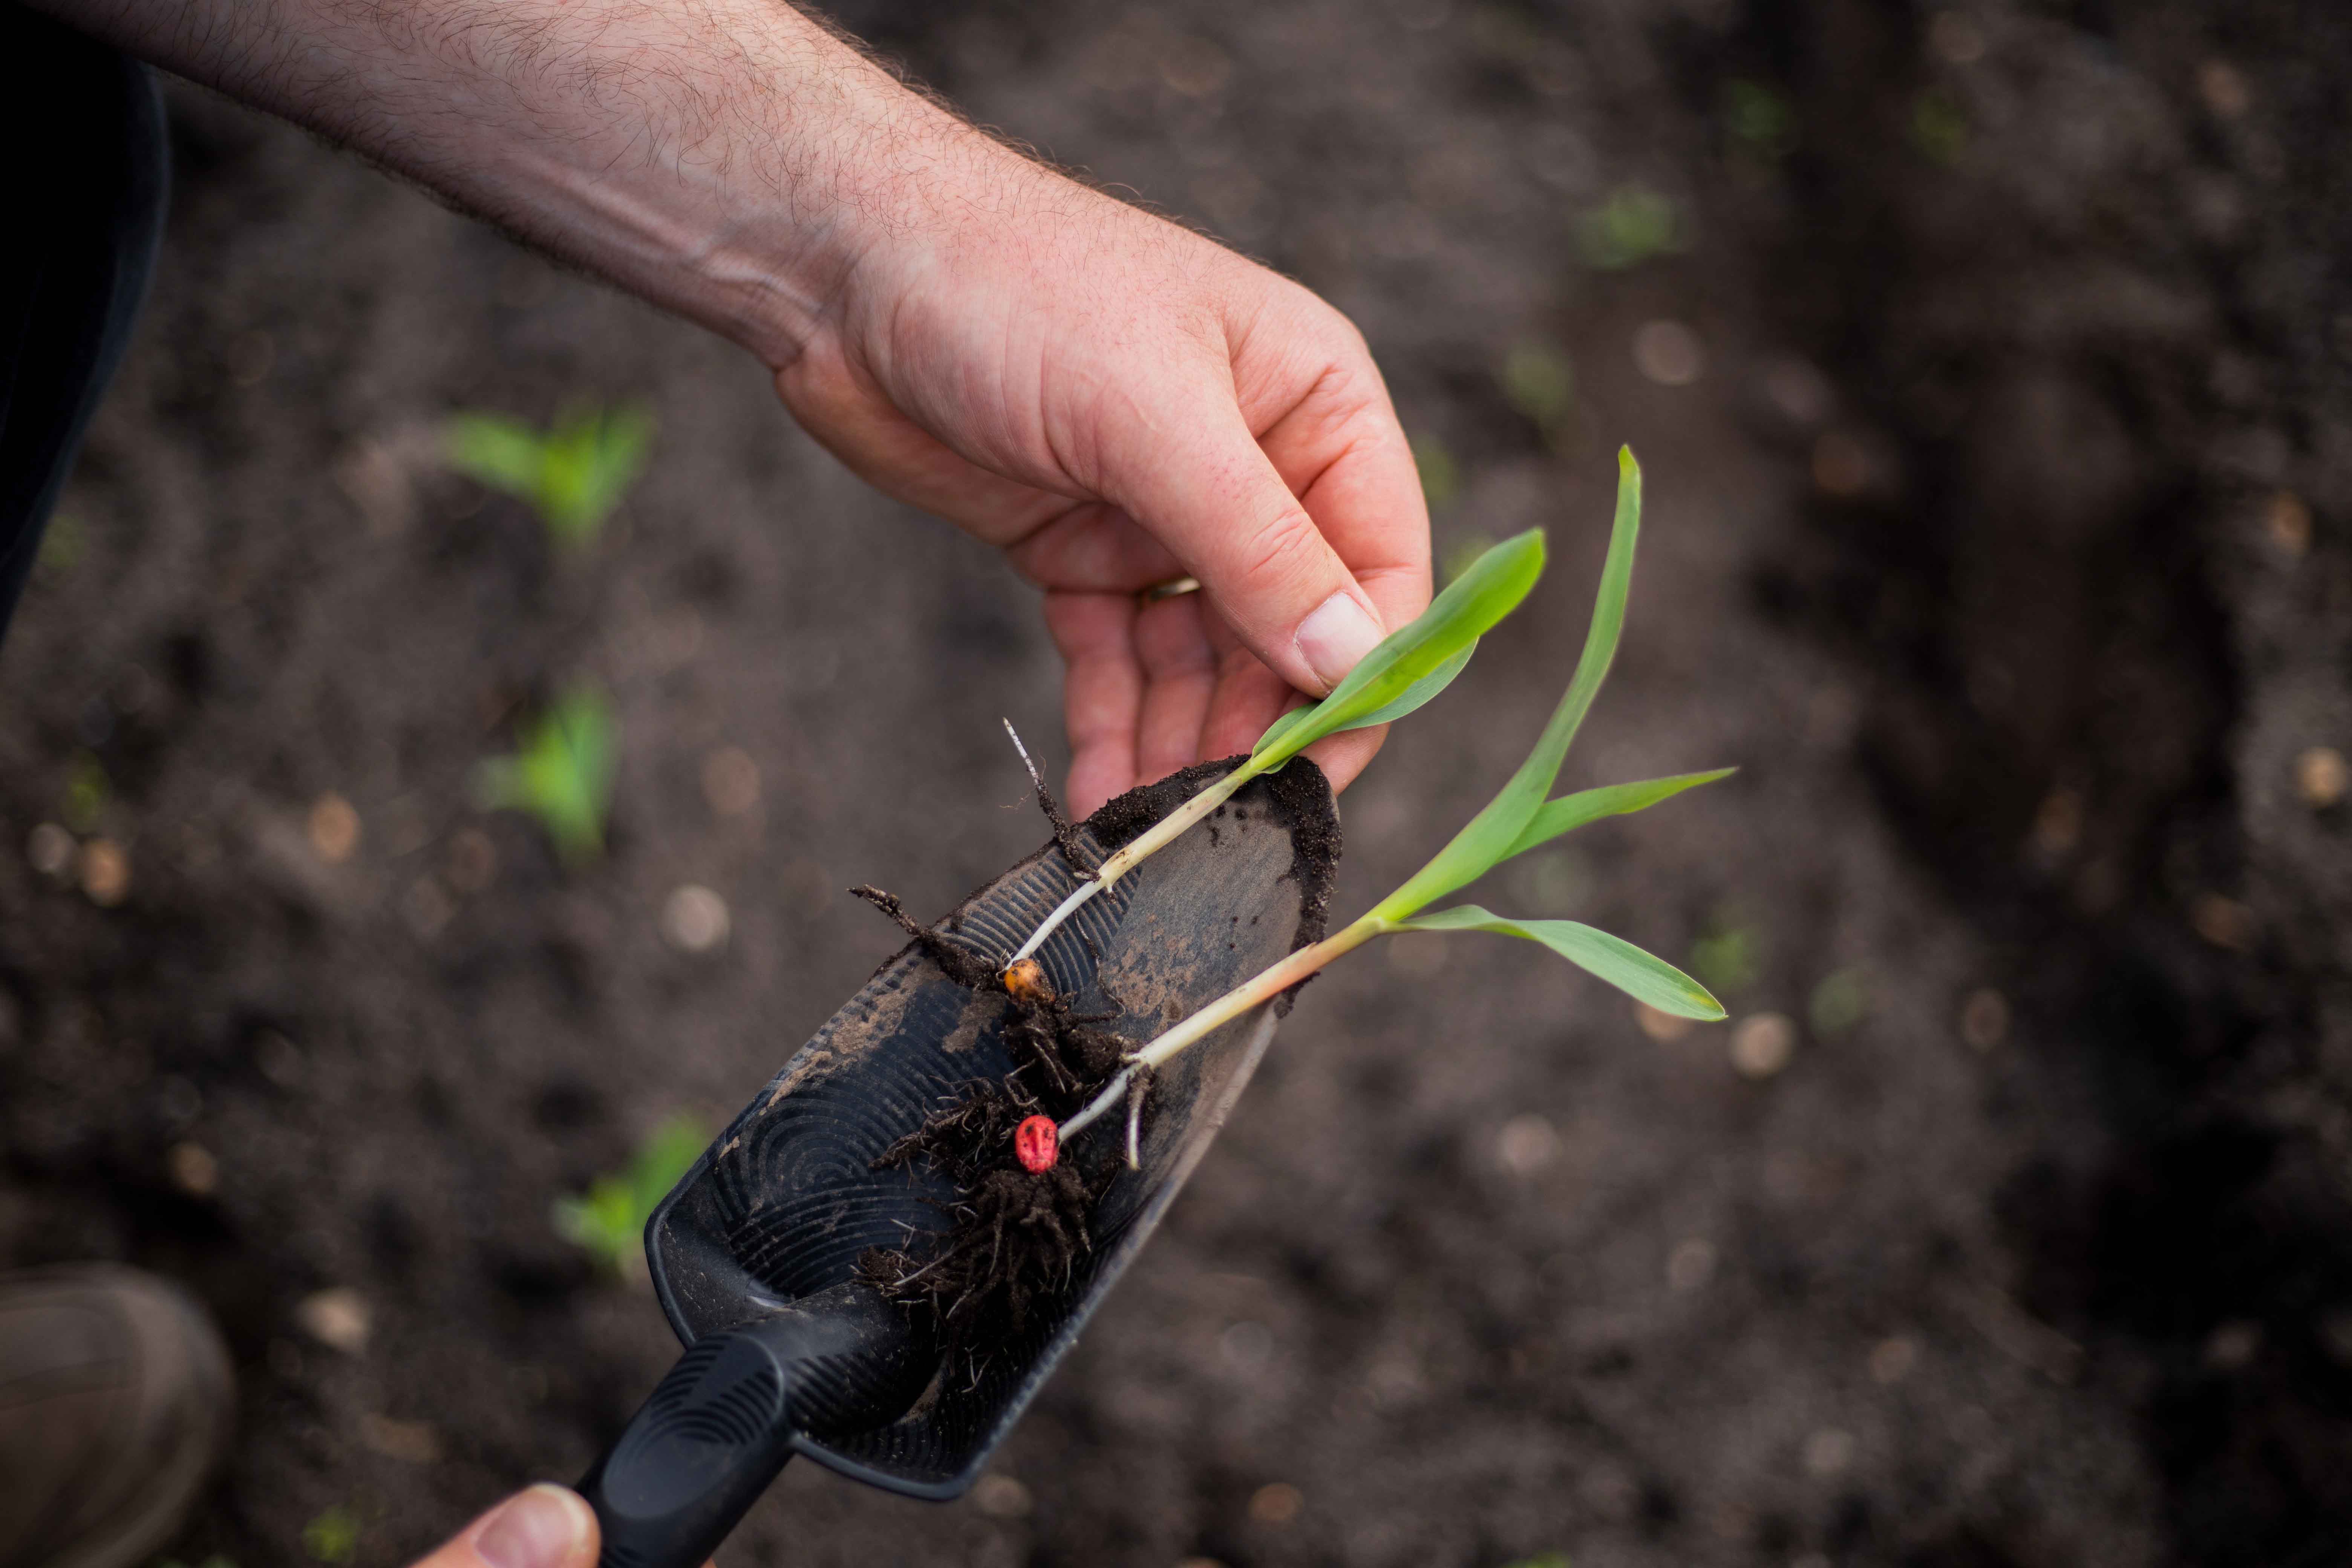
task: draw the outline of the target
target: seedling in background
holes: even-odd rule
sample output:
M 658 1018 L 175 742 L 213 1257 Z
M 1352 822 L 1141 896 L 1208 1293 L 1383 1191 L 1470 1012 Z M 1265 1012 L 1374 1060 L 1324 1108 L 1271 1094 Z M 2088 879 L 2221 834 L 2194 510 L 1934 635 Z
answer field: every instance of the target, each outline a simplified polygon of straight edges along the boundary
M 1679 210 L 1673 199 L 1635 183 L 1615 189 L 1601 205 L 1587 212 L 1578 226 L 1579 246 L 1588 265 L 1601 270 L 1625 270 L 1660 255 L 1686 248 L 1687 239 Z
M 70 759 L 59 810 L 68 826 L 78 834 L 88 835 L 98 831 L 111 796 L 110 783 L 103 766 L 92 753 L 79 751 Z
M 1747 988 L 1761 975 L 1763 957 L 1761 938 L 1754 931 L 1725 915 L 1718 915 L 1713 929 L 1692 943 L 1689 964 L 1715 990 L 1734 993 Z
M 1910 129 L 1913 145 L 1927 159 L 1945 167 L 1957 163 L 1967 149 L 1970 128 L 1966 111 L 1954 96 L 1941 88 L 1930 88 L 1919 93 L 1913 102 Z
M 1531 530 L 1494 547 L 1436 596 L 1424 615 L 1382 641 L 1320 702 L 1286 713 L 1264 732 L 1247 760 L 1107 859 L 1042 923 L 1013 956 L 1013 963 L 1028 958 L 1065 920 L 1091 898 L 1204 817 L 1254 777 L 1278 770 L 1311 744 L 1330 735 L 1405 718 L 1444 690 L 1467 665 L 1480 637 L 1517 606 L 1532 588 L 1544 566 L 1542 530 Z
M 1562 445 L 1576 410 L 1575 381 L 1572 364 L 1565 354 L 1548 344 L 1528 342 L 1514 345 L 1504 359 L 1497 376 L 1502 389 L 1512 407 L 1529 421 L 1555 450 Z
M 1722 120 L 1726 132 L 1741 149 L 1768 160 L 1778 160 L 1794 150 L 1799 137 L 1795 111 L 1787 98 L 1769 86 L 1752 80 L 1735 79 L 1727 84 L 1722 100 Z
M 586 1194 L 557 1199 L 551 1220 L 558 1235 L 591 1254 L 604 1268 L 627 1278 L 642 1264 L 644 1230 L 655 1208 L 692 1165 L 709 1141 L 708 1131 L 693 1117 L 679 1114 L 665 1121 L 649 1135 L 622 1170 L 596 1178 Z
M 89 530 L 79 517 L 61 511 L 52 516 L 43 533 L 35 559 L 34 573 L 37 579 L 45 583 L 57 581 L 71 572 L 86 553 Z
M 305 1549 L 315 1562 L 333 1565 L 351 1563 L 356 1554 L 362 1528 L 356 1513 L 344 1505 L 335 1505 L 321 1512 L 303 1527 L 302 1539 Z
M 1816 1036 L 1828 1041 L 1845 1036 L 1867 1017 L 1872 1006 L 1867 975 L 1861 969 L 1848 968 L 1833 972 L 1815 985 L 1808 1003 L 1808 1018 Z
M 1426 913 L 1429 905 L 1478 879 L 1493 868 L 1601 817 L 1639 811 L 1691 787 L 1727 776 L 1726 769 L 1586 790 L 1547 800 L 1570 744 L 1613 659 L 1625 613 L 1641 510 L 1641 475 L 1630 450 L 1621 449 L 1618 500 L 1607 557 L 1587 641 L 1567 690 L 1527 760 L 1494 799 L 1431 861 L 1361 918 L 1330 937 L 1292 954 L 1135 1051 L 1096 1099 L 1057 1129 L 1064 1142 L 1118 1105 L 1139 1075 L 1156 1069 L 1184 1049 L 1308 978 L 1337 958 L 1380 935 L 1474 931 L 1534 941 L 1660 1012 L 1702 1021 L 1720 1021 L 1726 1011 L 1706 987 L 1659 958 L 1596 928 L 1569 920 L 1513 920 L 1468 904 Z M 1138 1098 L 1129 1118 L 1129 1161 L 1134 1160 Z
M 575 549 L 589 545 L 645 468 L 656 426 L 649 412 L 632 406 L 611 410 L 584 409 L 564 416 L 545 434 L 510 417 L 480 412 L 460 413 L 450 419 L 445 433 L 445 455 L 449 467 L 484 485 L 530 503 L 560 545 Z
M 1411 447 L 1423 491 L 1426 509 L 1433 515 L 1446 509 L 1458 494 L 1462 484 L 1459 465 L 1443 440 L 1433 434 L 1424 433 L 1412 437 Z
M 521 749 L 510 756 L 489 759 L 479 765 L 475 777 L 478 797 L 486 808 L 525 810 L 541 823 L 565 864 L 578 866 L 601 855 L 615 759 L 616 726 L 606 700 L 593 690 L 579 687 L 562 696 L 530 726 Z

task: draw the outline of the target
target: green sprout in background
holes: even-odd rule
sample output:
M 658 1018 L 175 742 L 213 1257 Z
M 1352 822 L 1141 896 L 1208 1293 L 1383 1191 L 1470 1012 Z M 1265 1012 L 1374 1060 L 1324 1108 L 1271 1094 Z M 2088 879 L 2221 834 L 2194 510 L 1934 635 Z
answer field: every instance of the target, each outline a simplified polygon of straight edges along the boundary
M 1423 433 L 1411 437 L 1411 447 L 1423 490 L 1426 508 L 1433 515 L 1444 510 L 1457 497 L 1462 484 L 1459 465 L 1443 440 L 1433 433 Z
M 680 1114 L 663 1122 L 642 1143 L 623 1170 L 596 1178 L 585 1194 L 557 1199 L 551 1219 L 558 1235 L 583 1249 L 616 1275 L 631 1276 L 642 1263 L 643 1235 L 653 1212 L 695 1162 L 709 1141 L 708 1131 L 696 1118 Z
M 1517 343 L 1506 353 L 1497 376 L 1507 400 L 1517 412 L 1528 420 L 1556 451 L 1562 447 L 1577 408 L 1573 365 L 1563 353 L 1549 344 L 1531 341 Z
M 302 1531 L 303 1545 L 311 1558 L 320 1563 L 347 1564 L 355 1557 L 361 1533 L 361 1523 L 356 1514 L 349 1508 L 339 1504 L 327 1509 L 306 1524 Z
M 1964 108 L 1951 93 L 1940 88 L 1931 88 L 1920 92 L 1913 101 L 1909 129 L 1913 145 L 1930 161 L 1948 167 L 1958 163 L 1967 149 L 1970 128 Z
M 1786 97 L 1770 87 L 1750 79 L 1736 79 L 1727 83 L 1722 99 L 1721 119 L 1726 131 L 1738 147 L 1768 160 L 1779 161 L 1795 149 L 1798 139 L 1797 121 L 1793 107 Z
M 34 572 L 39 581 L 53 582 L 70 573 L 86 553 L 89 530 L 79 515 L 60 511 L 52 515 L 43 532 L 35 560 Z
M 452 416 L 443 435 L 446 460 L 452 468 L 482 484 L 530 504 L 559 544 L 574 549 L 590 544 L 646 466 L 655 429 L 652 415 L 637 406 L 608 410 L 584 409 L 564 415 L 544 435 L 509 416 L 467 411 Z
M 1601 205 L 1585 213 L 1577 228 L 1580 248 L 1588 265 L 1601 270 L 1624 270 L 1661 255 L 1687 248 L 1688 240 L 1681 213 L 1673 199 L 1638 184 L 1627 184 L 1612 192 Z
M 1065 1142 L 1118 1104 L 1141 1072 L 1156 1071 L 1181 1051 L 1277 996 L 1373 937 L 1415 932 L 1483 931 L 1537 942 L 1655 1010 L 1687 1018 L 1717 1022 L 1726 1011 L 1706 988 L 1670 964 L 1616 936 L 1570 919 L 1511 919 L 1466 903 L 1428 913 L 1429 905 L 1476 881 L 1496 867 L 1598 819 L 1638 811 L 1732 772 L 1724 769 L 1584 790 L 1549 799 L 1566 753 L 1612 662 L 1625 616 L 1641 511 L 1641 472 L 1630 451 L 1621 449 L 1617 506 L 1601 584 L 1585 646 L 1568 688 L 1527 760 L 1491 801 L 1427 864 L 1364 915 L 1336 933 L 1293 953 L 1141 1047 L 1096 1099 L 1058 1129 Z M 1478 583 L 1514 607 L 1541 568 L 1541 534 L 1538 530 L 1499 546 L 1437 601 L 1442 605 L 1465 584 Z M 1262 737 L 1253 760 L 1324 724 L 1323 710 L 1341 704 L 1345 681 L 1323 703 L 1286 715 Z M 1466 660 L 1475 638 L 1450 654 L 1446 638 L 1433 634 L 1419 657 L 1454 665 Z M 1129 1159 L 1135 1160 L 1137 1100 L 1129 1105 Z M 1384 643 L 1359 668 L 1381 659 Z
M 1809 1021 L 1817 1038 L 1832 1041 L 1849 1033 L 1866 1018 L 1871 1009 L 1871 996 L 1867 975 L 1857 968 L 1838 969 L 1822 979 L 1811 992 L 1808 1007 Z
M 540 821 L 564 863 L 575 867 L 602 854 L 616 751 L 616 725 L 608 702 L 593 689 L 577 687 L 562 697 L 530 724 L 520 751 L 512 755 L 485 760 L 476 771 L 476 795 L 485 808 L 523 810 Z
M 1708 931 L 1692 943 L 1689 961 L 1692 968 L 1714 989 L 1724 993 L 1743 991 L 1761 976 L 1763 960 L 1761 935 L 1737 921 L 1728 912 L 1719 912 Z
M 97 757 L 89 752 L 79 752 L 70 759 L 59 810 L 68 826 L 77 834 L 88 835 L 98 831 L 112 793 L 108 774 Z

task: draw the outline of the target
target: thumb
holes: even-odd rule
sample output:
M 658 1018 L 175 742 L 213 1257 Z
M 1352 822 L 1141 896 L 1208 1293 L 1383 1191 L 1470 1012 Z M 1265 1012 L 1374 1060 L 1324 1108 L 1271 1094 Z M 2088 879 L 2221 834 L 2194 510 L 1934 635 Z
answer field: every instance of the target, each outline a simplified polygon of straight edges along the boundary
M 1326 694 L 1384 637 L 1386 629 L 1371 600 L 1258 445 L 1226 391 L 1223 417 L 1155 429 L 1146 449 L 1105 485 L 1119 505 L 1196 576 L 1228 626 L 1274 671 L 1301 691 Z
M 472 1522 L 456 1537 L 416 1564 L 414 1568 L 595 1568 L 601 1535 L 593 1511 L 579 1495 L 562 1487 L 542 1482 L 513 1496 Z

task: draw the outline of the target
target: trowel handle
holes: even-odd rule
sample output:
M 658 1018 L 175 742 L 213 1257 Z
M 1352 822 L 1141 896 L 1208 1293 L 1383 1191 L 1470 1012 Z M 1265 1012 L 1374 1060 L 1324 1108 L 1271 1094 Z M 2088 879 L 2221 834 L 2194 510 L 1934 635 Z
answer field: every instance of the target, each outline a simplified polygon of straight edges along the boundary
M 790 1458 L 793 1429 L 785 1415 L 793 1378 L 772 1339 L 752 1329 L 706 1337 L 686 1352 L 578 1488 L 596 1513 L 603 1533 L 599 1568 L 700 1568 Z

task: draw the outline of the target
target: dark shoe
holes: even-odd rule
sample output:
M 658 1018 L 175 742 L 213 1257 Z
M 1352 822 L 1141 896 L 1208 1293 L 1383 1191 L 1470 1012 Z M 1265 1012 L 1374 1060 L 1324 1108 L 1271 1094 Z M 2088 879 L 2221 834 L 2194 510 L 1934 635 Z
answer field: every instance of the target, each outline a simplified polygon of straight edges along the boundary
M 170 1282 L 120 1267 L 87 1266 L 0 1275 L 0 1568 L 131 1568 L 148 1560 L 175 1531 L 226 1442 L 233 1412 L 233 1389 L 226 1347 L 199 1304 Z

